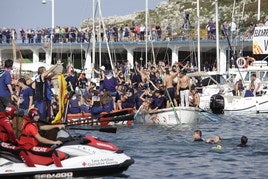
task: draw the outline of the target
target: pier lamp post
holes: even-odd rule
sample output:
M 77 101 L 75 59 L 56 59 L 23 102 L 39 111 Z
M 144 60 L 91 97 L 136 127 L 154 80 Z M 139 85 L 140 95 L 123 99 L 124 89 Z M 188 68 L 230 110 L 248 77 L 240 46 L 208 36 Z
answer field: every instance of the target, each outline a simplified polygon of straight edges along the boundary
M 52 25 L 51 26 L 50 43 L 51 47 L 50 59 L 46 59 L 46 63 L 50 65 L 51 65 L 52 61 L 52 53 L 53 41 L 54 35 L 53 31 L 55 26 L 54 23 L 55 18 L 54 15 L 54 0 L 42 0 L 42 4 L 46 4 L 48 2 L 46 1 L 51 1 L 51 10 L 52 8 L 51 13 L 52 20 L 51 18 Z
M 260 14 L 261 4 L 261 0 L 258 0 L 258 8 L 257 12 L 258 11 L 257 18 L 258 22 L 260 19 Z

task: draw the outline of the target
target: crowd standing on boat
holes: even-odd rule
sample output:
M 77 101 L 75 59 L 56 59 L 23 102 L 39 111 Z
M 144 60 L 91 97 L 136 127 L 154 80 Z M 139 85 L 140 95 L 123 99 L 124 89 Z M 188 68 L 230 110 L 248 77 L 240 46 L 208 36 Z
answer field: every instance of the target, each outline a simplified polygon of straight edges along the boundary
M 85 73 L 77 74 L 72 65 L 68 66 L 65 70 L 65 78 L 69 94 L 67 112 L 68 114 L 85 113 L 90 113 L 94 115 L 98 115 L 102 112 L 110 112 L 114 110 L 119 110 L 127 108 L 133 108 L 138 109 L 142 106 L 151 111 L 173 106 L 194 106 L 198 107 L 199 103 L 199 97 L 195 83 L 195 79 L 192 79 L 186 74 L 192 70 L 189 63 L 183 64 L 176 64 L 170 66 L 161 61 L 157 65 L 149 64 L 147 68 L 136 62 L 134 68 L 130 68 L 128 61 L 125 61 L 124 63 L 116 65 L 115 69 L 111 70 L 103 66 L 98 69 L 93 69 L 99 81 L 95 81 L 87 78 Z M 63 68 L 60 60 L 48 70 L 43 67 L 39 67 L 37 74 L 31 77 L 25 76 L 18 78 L 12 75 L 12 67 L 13 61 L 9 59 L 4 62 L 1 79 L 1 111 L 3 111 L 8 104 L 13 104 L 17 106 L 21 114 L 26 114 L 33 106 L 39 110 L 40 114 L 40 120 L 46 121 L 50 121 L 54 119 L 59 109 L 58 94 L 57 73 L 57 69 Z M 203 87 L 199 85 L 198 91 Z

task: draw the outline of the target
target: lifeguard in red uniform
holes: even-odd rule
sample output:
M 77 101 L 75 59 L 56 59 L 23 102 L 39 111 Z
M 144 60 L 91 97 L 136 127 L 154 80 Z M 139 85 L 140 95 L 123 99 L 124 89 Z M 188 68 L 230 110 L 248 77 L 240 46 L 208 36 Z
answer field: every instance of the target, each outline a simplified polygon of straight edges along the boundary
M 29 115 L 24 117 L 24 122 L 22 126 L 22 133 L 19 140 L 19 144 L 23 146 L 26 149 L 30 149 L 35 146 L 37 146 L 40 144 L 48 144 L 52 145 L 54 144 L 58 145 L 62 144 L 62 142 L 58 140 L 56 141 L 52 140 L 42 137 L 39 133 L 39 129 L 44 130 L 50 130 L 54 128 L 58 128 L 60 129 L 65 127 L 66 126 L 62 124 L 56 125 L 44 125 L 39 127 L 36 122 L 38 122 L 39 118 L 39 113 L 38 109 L 34 108 L 29 110 L 28 114 Z
M 14 118 L 16 111 L 17 113 L 17 109 L 16 107 L 12 105 L 8 105 L 5 109 L 5 111 L 4 112 L 0 112 L 0 141 L 5 142 L 11 143 L 16 145 L 17 143 L 17 141 L 15 133 L 12 127 L 12 119 Z

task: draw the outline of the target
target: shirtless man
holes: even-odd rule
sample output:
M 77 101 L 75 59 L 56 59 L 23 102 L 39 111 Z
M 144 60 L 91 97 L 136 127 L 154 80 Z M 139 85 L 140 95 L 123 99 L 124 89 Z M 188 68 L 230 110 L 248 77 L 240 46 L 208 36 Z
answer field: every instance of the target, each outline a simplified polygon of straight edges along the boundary
M 139 74 L 141 75 L 141 79 L 143 83 L 148 82 L 150 79 L 150 71 L 146 68 L 141 67 L 141 69 L 138 68 L 138 64 L 139 63 L 135 62 L 136 69 Z
M 166 88 L 168 94 L 167 95 L 168 99 L 167 102 L 167 107 L 170 107 L 170 101 L 171 99 L 174 106 L 177 106 L 177 101 L 175 99 L 175 95 L 176 91 L 173 85 L 173 79 L 177 76 L 179 72 L 178 69 L 176 72 L 175 70 L 169 71 L 169 69 L 166 69 L 166 72 L 164 78 L 164 85 Z M 169 96 L 170 98 L 169 100 Z
M 199 107 L 200 103 L 200 96 L 198 92 L 197 91 L 195 86 L 192 86 L 190 92 L 189 101 L 189 105 L 193 107 Z
M 179 76 L 177 86 L 177 92 L 179 92 L 181 101 L 181 106 L 184 106 L 189 107 L 189 90 L 191 86 L 190 79 L 190 78 L 186 73 L 185 71 L 182 71 Z

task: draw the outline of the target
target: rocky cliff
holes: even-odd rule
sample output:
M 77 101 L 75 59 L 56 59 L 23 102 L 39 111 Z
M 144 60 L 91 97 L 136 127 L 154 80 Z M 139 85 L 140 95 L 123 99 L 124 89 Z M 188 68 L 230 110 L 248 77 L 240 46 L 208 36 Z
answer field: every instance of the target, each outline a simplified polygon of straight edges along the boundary
M 159 25 L 164 29 L 169 23 L 174 29 L 183 27 L 185 15 L 189 14 L 188 15 L 191 28 L 196 28 L 197 16 L 196 1 L 192 0 L 167 0 L 169 1 L 164 1 L 158 4 L 158 6 L 154 9 L 149 9 L 149 26 Z M 218 0 L 219 14 L 219 18 L 220 22 L 225 21 L 229 22 L 233 21 L 240 25 L 241 30 L 246 27 L 252 22 L 257 23 L 257 0 Z M 106 26 L 110 25 L 123 26 L 127 24 L 130 26 L 136 23 L 139 24 L 145 24 L 145 11 L 136 12 L 125 16 L 115 16 L 104 18 L 103 19 Z M 215 0 L 200 0 L 200 16 L 199 20 L 202 28 L 204 28 L 210 19 L 215 20 Z M 261 13 L 261 20 L 263 20 L 268 13 L 268 0 L 262 0 Z M 82 22 L 81 29 L 92 25 L 92 19 L 87 19 Z

